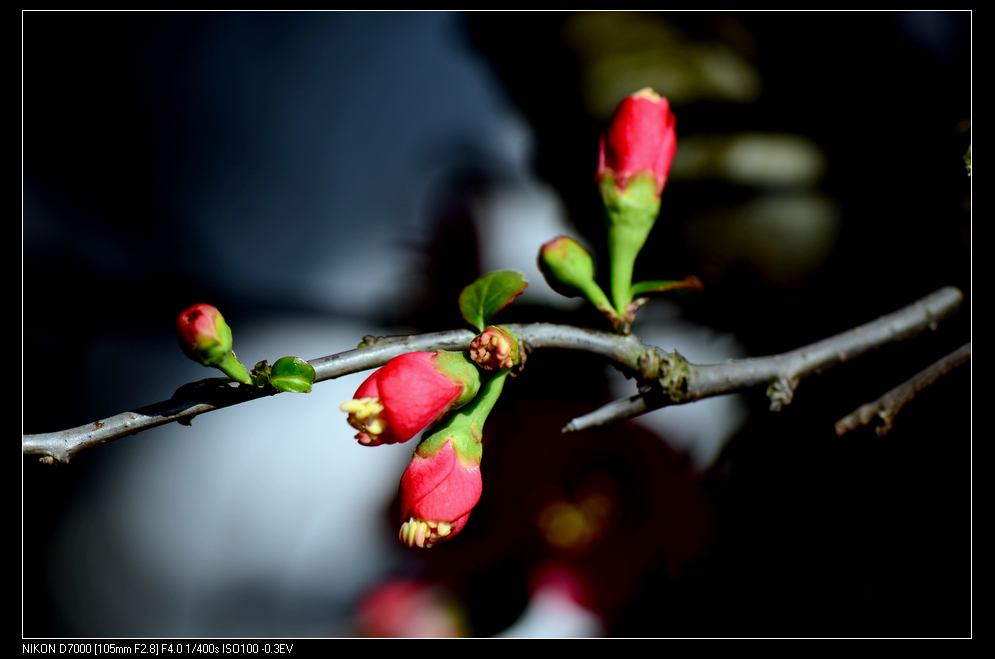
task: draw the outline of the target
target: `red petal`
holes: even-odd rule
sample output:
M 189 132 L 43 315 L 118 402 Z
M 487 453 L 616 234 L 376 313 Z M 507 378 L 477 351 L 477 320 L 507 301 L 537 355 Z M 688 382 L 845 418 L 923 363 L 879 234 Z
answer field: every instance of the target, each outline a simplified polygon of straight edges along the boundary
M 480 498 L 482 487 L 479 466 L 474 464 L 467 468 L 460 465 L 450 438 L 432 457 L 424 458 L 416 453 L 401 479 L 400 490 L 402 521 L 412 517 L 425 520 L 452 522 L 467 515 Z
M 474 465 L 468 469 L 457 464 L 450 473 L 448 478 L 414 504 L 408 515 L 419 519 L 443 521 L 455 521 L 468 514 L 479 500 L 482 492 L 482 482 L 478 465 Z
M 402 516 L 405 521 L 410 516 L 410 512 L 415 503 L 446 479 L 456 463 L 455 451 L 452 446 L 452 441 L 448 440 L 438 452 L 432 456 L 427 458 L 421 456 L 416 453 L 409 464 L 402 477 L 400 485 L 400 492 Z
M 386 415 L 389 419 L 389 431 L 400 441 L 406 441 L 442 415 L 462 391 L 462 387 L 438 372 L 431 361 L 434 353 L 419 352 L 402 355 L 393 359 L 381 369 L 377 384 Z
M 665 98 L 656 102 L 639 94 L 625 98 L 620 104 L 599 145 L 598 180 L 609 170 L 614 171 L 618 187 L 622 190 L 631 177 L 644 171 L 654 173 L 660 191 L 667 177 L 676 148 L 675 119 Z
M 448 535 L 438 541 L 439 542 L 450 540 L 458 534 L 466 524 L 470 515 L 470 511 L 467 514 L 451 522 L 451 529 Z
M 356 391 L 352 399 L 367 398 L 379 398 L 377 379 L 382 369 L 378 369 L 371 374 L 360 386 Z

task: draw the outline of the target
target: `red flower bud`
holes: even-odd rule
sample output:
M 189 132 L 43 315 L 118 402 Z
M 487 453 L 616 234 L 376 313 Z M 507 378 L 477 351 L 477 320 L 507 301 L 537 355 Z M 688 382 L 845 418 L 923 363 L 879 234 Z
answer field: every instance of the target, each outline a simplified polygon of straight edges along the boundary
M 180 347 L 189 358 L 205 366 L 216 367 L 235 381 L 251 385 L 252 379 L 244 365 L 239 362 L 232 351 L 233 340 L 231 330 L 218 310 L 214 306 L 202 303 L 194 305 L 181 313 L 176 322 L 175 331 Z
M 175 330 L 181 349 L 191 359 L 207 366 L 213 366 L 223 361 L 232 347 L 232 332 L 215 306 L 203 303 L 194 305 L 181 313 L 177 319 Z
M 600 184 L 607 175 L 612 176 L 619 191 L 623 191 L 631 178 L 645 172 L 650 174 L 655 181 L 657 198 L 663 190 L 676 148 L 675 118 L 670 109 L 668 101 L 649 88 L 645 88 L 624 99 L 616 110 L 609 127 L 601 137 L 599 148 L 599 157 L 596 179 Z
M 400 486 L 400 496 L 403 522 L 399 534 L 399 539 L 404 545 L 428 548 L 439 542 L 455 537 L 465 525 L 472 509 L 481 497 L 482 485 L 479 462 L 458 456 L 454 447 L 454 441 L 451 436 L 432 455 L 424 456 L 416 452 L 402 478 Z
M 479 387 L 479 370 L 461 353 L 451 353 L 441 350 L 433 353 L 425 352 L 409 353 L 396 357 L 372 374 L 357 390 L 353 398 L 339 406 L 342 411 L 349 413 L 348 422 L 360 432 L 355 436 L 362 444 L 370 446 L 405 442 L 450 410 L 463 406 L 475 396 Z

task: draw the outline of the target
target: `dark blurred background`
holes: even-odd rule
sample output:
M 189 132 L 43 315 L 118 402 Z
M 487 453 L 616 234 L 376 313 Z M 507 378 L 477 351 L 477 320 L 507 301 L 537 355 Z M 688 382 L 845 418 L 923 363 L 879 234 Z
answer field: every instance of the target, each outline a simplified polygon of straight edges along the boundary
M 678 426 L 646 420 L 597 433 L 561 436 L 560 426 L 632 388 L 592 357 L 540 352 L 508 387 L 487 427 L 483 497 L 461 537 L 420 554 L 394 546 L 396 484 L 413 447 L 356 447 L 337 408 L 363 377 L 320 384 L 310 396 L 280 396 L 88 450 L 63 467 L 22 459 L 24 636 L 344 636 L 376 633 L 357 611 L 371 589 L 385 581 L 419 579 L 456 633 L 486 636 L 526 629 L 537 635 L 692 636 L 967 636 L 971 634 L 971 377 L 965 366 L 918 395 L 883 438 L 867 428 L 836 438 L 833 423 L 971 339 L 971 183 L 962 161 L 971 139 L 971 14 L 967 12 L 643 13 L 229 13 L 25 12 L 23 18 L 22 429 L 26 434 L 64 429 L 168 397 L 182 383 L 212 375 L 181 356 L 171 332 L 177 312 L 201 300 L 219 306 L 234 330 L 236 350 L 247 364 L 292 353 L 307 359 L 352 348 L 363 335 L 430 331 L 461 326 L 455 295 L 479 273 L 509 266 L 527 271 L 532 286 L 499 320 L 566 322 L 604 329 L 598 317 L 549 291 L 533 264 L 540 243 L 566 232 L 592 247 L 604 272 L 603 223 L 593 179 L 598 137 L 620 99 L 647 85 L 669 98 L 677 118 L 678 149 L 658 223 L 636 266 L 638 279 L 701 277 L 705 292 L 650 303 L 635 330 L 643 339 L 701 362 L 786 351 L 870 320 L 950 284 L 966 294 L 961 312 L 929 335 L 875 352 L 802 383 L 791 405 L 772 415 L 763 391 L 750 391 Z M 541 607 L 535 585 L 550 564 L 570 574 L 585 606 Z

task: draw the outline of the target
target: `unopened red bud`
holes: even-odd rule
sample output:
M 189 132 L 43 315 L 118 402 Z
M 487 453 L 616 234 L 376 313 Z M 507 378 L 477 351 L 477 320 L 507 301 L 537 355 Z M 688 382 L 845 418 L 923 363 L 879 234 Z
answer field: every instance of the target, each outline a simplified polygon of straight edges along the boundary
M 234 356 L 232 349 L 233 342 L 231 330 L 216 307 L 202 303 L 191 306 L 180 314 L 175 325 L 175 331 L 180 347 L 189 358 L 203 365 L 218 368 L 234 380 L 247 384 L 253 382 L 247 370 Z
M 482 490 L 479 462 L 469 458 L 462 458 L 456 454 L 453 438 L 447 438 L 444 444 L 434 453 L 424 456 L 416 452 L 402 478 L 400 486 L 400 493 L 403 522 L 399 532 L 399 541 L 409 547 L 431 548 L 436 543 L 455 537 L 465 525 L 472 509 L 479 500 Z
M 618 316 L 625 316 L 632 299 L 630 288 L 635 260 L 645 243 L 659 213 L 661 196 L 676 148 L 675 120 L 667 101 L 646 87 L 621 102 L 599 144 L 599 158 L 596 176 L 606 212 L 610 265 L 611 297 Z
M 451 410 L 461 407 L 472 400 L 480 386 L 480 375 L 476 366 L 466 358 L 465 353 L 454 353 L 440 350 L 435 352 L 415 352 L 398 356 L 376 371 L 358 388 L 352 399 L 343 403 L 339 408 L 349 414 L 348 422 L 360 432 L 355 436 L 361 444 L 371 446 L 408 441 L 427 426 Z
M 178 341 L 183 352 L 191 359 L 207 366 L 214 366 L 222 361 L 232 348 L 232 332 L 217 308 L 211 305 L 201 303 L 192 306 L 179 315 L 175 328 Z
M 421 441 L 402 477 L 399 490 L 401 509 L 399 541 L 406 546 L 427 548 L 456 536 L 466 524 L 472 509 L 480 499 L 482 488 L 480 465 L 482 457 L 484 424 L 503 388 L 503 383 L 511 371 L 506 369 L 498 372 L 485 383 L 477 397 L 466 407 L 450 414 Z
M 675 117 L 671 111 L 668 101 L 649 88 L 645 88 L 623 100 L 617 108 L 608 128 L 602 136 L 599 146 L 599 158 L 596 178 L 599 183 L 607 176 L 611 176 L 620 192 L 626 189 L 631 178 L 642 173 L 649 173 L 654 179 L 657 198 L 663 190 L 676 149 Z

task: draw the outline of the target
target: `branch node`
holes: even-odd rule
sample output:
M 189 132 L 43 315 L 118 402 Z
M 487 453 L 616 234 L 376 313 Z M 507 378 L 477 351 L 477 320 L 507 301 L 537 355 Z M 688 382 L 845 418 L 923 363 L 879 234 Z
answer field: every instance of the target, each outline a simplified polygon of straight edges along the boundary
M 637 362 L 639 370 L 638 376 L 640 381 L 649 381 L 658 380 L 661 376 L 661 372 L 662 352 L 655 348 L 650 347 L 639 355 Z
M 780 377 L 768 385 L 766 394 L 770 399 L 770 411 L 775 412 L 779 412 L 783 405 L 787 405 L 791 403 L 793 398 L 793 393 L 799 382 L 796 378 Z
M 378 337 L 371 335 L 364 335 L 361 340 L 356 349 L 360 348 L 372 346 L 386 338 L 382 336 Z
M 664 391 L 672 402 L 679 403 L 690 401 L 688 381 L 690 370 L 687 360 L 676 351 L 669 353 L 657 350 L 660 361 L 660 376 L 659 381 Z

